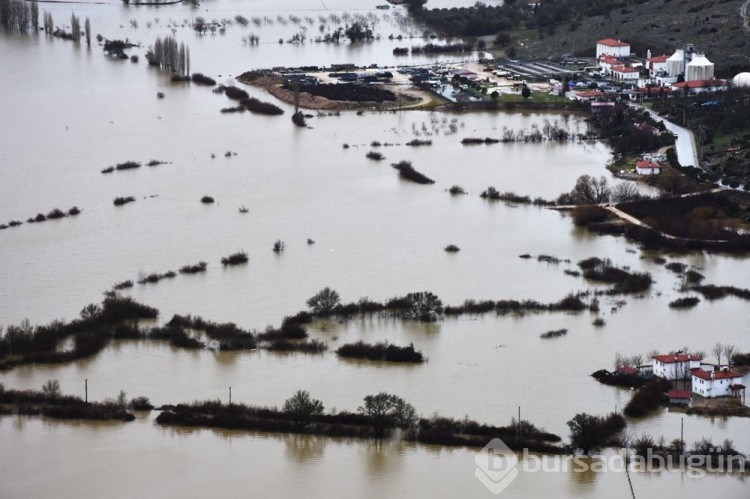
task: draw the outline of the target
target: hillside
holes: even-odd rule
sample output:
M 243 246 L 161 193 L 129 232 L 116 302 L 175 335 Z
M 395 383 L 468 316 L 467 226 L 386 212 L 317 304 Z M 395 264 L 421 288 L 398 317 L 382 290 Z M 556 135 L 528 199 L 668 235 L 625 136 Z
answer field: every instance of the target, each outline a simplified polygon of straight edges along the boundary
M 649 48 L 653 55 L 668 54 L 687 43 L 693 43 L 697 50 L 705 51 L 709 59 L 716 64 L 717 76 L 732 76 L 741 68 L 750 70 L 750 30 L 748 26 L 750 13 L 749 0 L 648 0 L 642 3 L 623 2 L 607 14 L 588 17 L 579 15 L 575 20 L 534 29 L 519 28 L 511 32 L 513 43 L 519 57 L 559 57 L 566 53 L 574 53 L 578 56 L 594 56 L 596 40 L 604 38 L 618 38 L 630 43 L 634 52 L 643 57 Z

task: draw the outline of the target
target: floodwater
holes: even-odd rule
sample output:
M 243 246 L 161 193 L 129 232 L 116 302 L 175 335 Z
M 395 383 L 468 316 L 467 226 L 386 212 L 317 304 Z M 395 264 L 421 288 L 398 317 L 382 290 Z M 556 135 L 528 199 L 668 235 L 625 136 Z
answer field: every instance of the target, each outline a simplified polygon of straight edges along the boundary
M 165 321 L 174 313 L 191 313 L 260 330 L 305 307 L 305 300 L 326 285 L 338 290 L 345 301 L 384 298 L 429 289 L 451 305 L 472 299 L 530 298 L 549 303 L 592 285 L 563 273 L 584 257 L 597 256 L 652 273 L 657 283 L 648 297 L 602 301 L 603 329 L 592 326 L 593 314 L 542 314 L 523 317 L 466 316 L 427 325 L 377 319 L 318 323 L 309 331 L 332 348 L 323 355 L 184 352 L 159 343 L 116 342 L 95 358 L 60 366 L 25 366 L 0 374 L 6 388 L 39 388 L 47 379 L 58 378 L 65 393 L 82 394 L 85 378 L 93 401 L 115 396 L 121 389 L 160 404 L 225 397 L 231 385 L 234 401 L 279 406 L 296 389 L 307 389 L 329 408 L 355 410 L 365 395 L 381 391 L 397 392 L 427 417 L 433 413 L 507 425 L 516 414 L 566 438 L 566 421 L 578 412 L 602 414 L 625 406 L 631 392 L 599 385 L 588 374 L 612 366 L 616 352 L 628 355 L 688 347 L 708 353 L 718 340 L 750 352 L 750 316 L 743 301 L 729 298 L 681 312 L 667 307 L 678 296 L 679 279 L 622 238 L 596 236 L 574 228 L 567 216 L 537 207 L 487 203 L 477 196 L 486 186 L 549 199 L 570 188 L 580 174 L 602 175 L 610 153 L 602 143 L 460 145 L 462 137 L 499 137 L 504 127 L 529 130 L 550 120 L 583 132 L 585 124 L 574 116 L 521 113 L 348 113 L 310 118 L 308 130 L 291 125 L 289 105 L 283 117 L 220 114 L 232 101 L 203 87 L 170 83 L 168 76 L 144 64 L 145 47 L 170 32 L 190 46 L 192 68 L 224 82 L 249 69 L 285 65 L 428 63 L 435 58 L 394 59 L 392 47 L 427 43 L 422 39 L 388 40 L 388 34 L 422 34 L 395 21 L 395 11 L 374 11 L 374 2 L 243 1 L 218 0 L 199 7 L 125 7 L 119 4 L 39 4 L 63 24 L 72 11 L 91 20 L 93 34 L 142 42 L 140 63 L 109 60 L 95 43 L 92 48 L 42 36 L 0 34 L 1 89 L 0 223 L 78 205 L 81 216 L 0 231 L 0 324 L 70 319 L 117 282 L 206 260 L 208 272 L 135 287 L 128 294 L 160 309 Z M 63 423 L 35 418 L 0 417 L 2 497 L 107 495 L 196 496 L 253 493 L 263 496 L 480 496 L 489 494 L 474 476 L 474 450 L 201 430 L 161 429 L 147 416 L 128 424 Z M 631 497 L 624 473 L 568 473 L 521 474 L 504 493 L 509 497 Z M 377 16 L 380 40 L 363 46 L 277 43 L 299 31 L 299 26 L 278 22 L 278 16 L 312 16 L 314 33 L 325 7 L 334 12 Z M 750 421 L 701 418 L 665 411 L 629 424 L 628 432 L 677 438 L 683 417 L 686 441 L 731 439 L 743 452 L 750 452 Z M 636 495 L 745 497 L 747 489 L 741 477 L 721 475 L 698 479 L 676 472 L 632 474 Z M 360 339 L 412 343 L 430 359 L 421 366 L 400 366 L 338 360 L 332 352 L 339 344 Z M 746 262 L 735 257 L 698 254 L 667 258 L 698 267 L 710 283 L 746 287 Z M 273 24 L 228 27 L 225 34 L 198 36 L 180 23 L 196 16 L 231 19 L 236 15 L 268 17 Z M 388 163 L 406 159 L 437 182 L 427 187 L 401 181 Z M 102 175 L 100 169 L 129 160 L 147 162 L 153 158 L 170 164 Z M 219 258 L 242 249 L 250 255 L 249 265 L 223 270 Z M 555 265 L 517 258 L 522 253 L 553 255 L 571 262 Z M 364 157 L 374 140 L 394 145 L 380 148 L 387 161 L 375 162 Z M 413 138 L 430 138 L 434 145 L 415 149 L 402 145 Z M 565 337 L 541 341 L 539 333 L 567 327 Z M 244 46 L 241 38 L 252 31 L 262 37 L 260 46 Z M 116 209 L 113 197 L 136 196 L 137 202 Z M 469 195 L 452 197 L 445 191 L 453 184 L 463 185 Z M 278 256 L 270 250 L 275 239 L 285 240 L 286 250 Z M 448 243 L 462 248 L 456 255 L 442 251 Z M 251 95 L 273 101 L 265 92 L 249 88 Z M 202 195 L 214 196 L 215 205 L 200 204 Z M 456 4 L 429 0 L 432 7 Z

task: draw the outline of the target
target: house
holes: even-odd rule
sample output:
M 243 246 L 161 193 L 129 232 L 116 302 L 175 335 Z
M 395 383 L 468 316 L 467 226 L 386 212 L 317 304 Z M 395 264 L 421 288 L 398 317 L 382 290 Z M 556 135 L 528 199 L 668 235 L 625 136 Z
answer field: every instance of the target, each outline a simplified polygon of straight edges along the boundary
M 727 80 L 712 79 L 710 80 L 698 80 L 679 82 L 672 84 L 672 90 L 679 92 L 686 92 L 692 94 L 696 94 L 704 92 L 708 92 L 726 90 L 728 87 Z
M 676 353 L 678 354 L 660 355 L 655 355 L 652 357 L 653 361 L 653 375 L 658 376 L 665 379 L 672 380 L 688 378 L 691 373 L 691 369 L 699 368 L 702 357 L 697 355 L 692 354 Z
M 640 71 L 634 68 L 628 67 L 624 65 L 617 66 L 612 66 L 610 69 L 611 78 L 626 81 L 631 81 L 638 80 L 640 76 Z
M 620 66 L 624 63 L 617 58 L 607 54 L 603 54 L 599 59 L 599 66 L 601 71 L 606 75 L 611 75 L 611 68 L 614 66 Z
M 692 381 L 692 392 L 698 395 L 709 398 L 719 397 L 738 396 L 746 390 L 744 386 L 737 382 L 742 379 L 743 375 L 731 370 L 727 367 L 717 369 L 707 370 L 700 367 L 691 369 Z
M 640 175 L 658 175 L 660 172 L 660 164 L 654 161 L 648 160 L 642 160 L 636 162 L 636 172 Z M 686 371 L 680 371 L 684 373 Z M 671 377 L 667 379 L 672 379 Z
M 603 98 L 605 94 L 601 91 L 597 90 L 587 90 L 589 91 L 574 92 L 571 98 L 578 101 L 583 102 L 591 102 Z
M 596 42 L 596 58 L 598 59 L 601 55 L 606 54 L 616 57 L 630 56 L 630 44 L 611 38 L 600 40 Z
M 679 405 L 689 406 L 692 398 L 692 392 L 689 390 L 679 390 L 673 389 L 668 391 L 667 395 L 670 404 Z
M 670 57 L 666 55 L 651 57 L 647 59 L 647 68 L 648 68 L 650 77 L 655 77 L 660 74 L 667 74 L 667 61 Z

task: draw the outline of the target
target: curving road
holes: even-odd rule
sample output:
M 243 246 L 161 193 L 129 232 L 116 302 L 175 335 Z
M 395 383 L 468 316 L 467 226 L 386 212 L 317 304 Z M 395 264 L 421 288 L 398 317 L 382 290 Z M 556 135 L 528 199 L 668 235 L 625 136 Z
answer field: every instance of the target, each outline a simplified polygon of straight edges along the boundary
M 693 132 L 676 124 L 671 122 L 649 109 L 637 104 L 631 104 L 632 106 L 648 112 L 655 121 L 664 123 L 668 131 L 676 135 L 676 140 L 675 147 L 680 165 L 685 166 L 694 166 L 700 168 L 696 143 Z

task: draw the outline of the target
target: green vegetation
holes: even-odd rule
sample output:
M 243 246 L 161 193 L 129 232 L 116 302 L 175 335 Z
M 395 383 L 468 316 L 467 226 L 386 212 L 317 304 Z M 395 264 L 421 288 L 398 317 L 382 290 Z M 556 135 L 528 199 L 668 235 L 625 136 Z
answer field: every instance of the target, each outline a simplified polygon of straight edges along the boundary
M 576 449 L 580 449 L 582 453 L 588 455 L 591 450 L 595 450 L 614 444 L 613 437 L 625 428 L 626 424 L 624 417 L 620 414 L 612 413 L 605 417 L 595 416 L 584 413 L 579 413 L 567 423 L 571 432 L 571 446 Z
M 221 262 L 223 266 L 233 266 L 247 263 L 249 259 L 247 253 L 241 251 L 229 255 L 225 257 L 222 257 Z
M 605 293 L 611 295 L 633 293 L 642 293 L 649 290 L 653 281 L 651 275 L 647 272 L 633 272 L 617 267 L 608 259 L 603 260 L 597 257 L 592 257 L 581 261 L 577 264 L 582 270 L 584 278 L 594 281 L 612 284 L 612 288 Z
M 336 350 L 336 354 L 341 357 L 350 358 L 361 358 L 376 361 L 401 362 L 412 363 L 420 363 L 425 361 L 421 352 L 415 350 L 413 344 L 406 347 L 401 347 L 385 342 L 379 342 L 375 344 L 368 344 L 362 341 L 354 343 L 345 344 L 341 346 Z
M 58 380 L 48 380 L 41 391 L 24 390 L 26 391 L 0 389 L 0 414 L 7 414 L 14 413 L 28 415 L 39 415 L 59 419 L 119 420 L 124 421 L 131 421 L 135 419 L 117 399 L 108 399 L 101 403 L 93 402 L 88 403 L 78 397 L 63 395 Z
M 411 162 L 403 160 L 392 164 L 393 168 L 399 171 L 400 177 L 419 184 L 431 184 L 435 183 L 433 180 L 414 169 Z
M 636 392 L 626 406 L 624 412 L 629 417 L 643 417 L 659 407 L 666 401 L 666 393 L 672 386 L 671 382 L 660 378 L 653 378 Z

